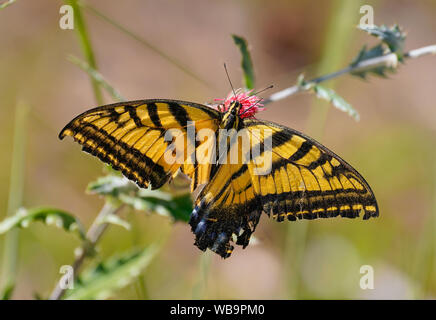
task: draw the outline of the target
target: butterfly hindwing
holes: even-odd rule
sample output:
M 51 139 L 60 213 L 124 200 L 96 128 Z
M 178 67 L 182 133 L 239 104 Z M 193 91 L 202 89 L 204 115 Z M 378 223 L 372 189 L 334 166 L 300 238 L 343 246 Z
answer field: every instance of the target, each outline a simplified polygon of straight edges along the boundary
M 248 168 L 248 164 L 232 164 L 228 162 L 227 163 L 218 165 L 216 172 L 213 176 L 211 181 L 203 188 L 196 200 L 194 210 L 191 216 L 190 223 L 192 230 L 196 236 L 195 244 L 202 250 L 210 249 L 224 258 L 229 257 L 234 247 L 229 242 L 234 241 L 245 248 L 248 244 L 251 235 L 254 231 L 258 223 L 262 211 L 259 200 L 255 193 Z
M 186 133 L 191 121 L 195 122 L 195 131 L 206 128 L 216 131 L 221 114 L 217 111 L 204 105 L 181 101 L 155 99 L 124 102 L 98 107 L 81 114 L 70 122 L 61 132 L 59 137 L 71 136 L 83 146 L 83 150 L 96 156 L 105 162 L 122 171 L 125 176 L 134 181 L 141 187 L 147 187 L 151 184 L 152 189 L 159 188 L 176 172 L 189 155 L 187 151 L 189 144 Z M 183 143 L 182 147 L 184 159 L 179 159 L 173 163 L 166 161 L 166 153 L 175 151 L 166 149 L 176 139 L 179 144 Z M 208 171 L 203 168 L 196 180 L 207 181 L 206 175 Z M 191 177 L 194 171 L 192 166 L 186 173 Z M 188 150 L 195 150 L 195 145 Z M 169 133 L 173 140 L 167 138 Z

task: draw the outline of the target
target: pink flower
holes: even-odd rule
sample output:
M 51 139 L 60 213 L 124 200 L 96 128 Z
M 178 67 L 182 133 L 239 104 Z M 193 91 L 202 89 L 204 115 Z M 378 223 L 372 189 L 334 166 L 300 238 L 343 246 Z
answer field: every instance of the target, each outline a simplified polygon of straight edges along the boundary
M 256 113 L 264 110 L 264 105 L 260 103 L 262 99 L 254 95 L 249 96 L 252 91 L 244 92 L 240 89 L 236 91 L 236 95 L 232 92 L 228 95 L 226 99 L 213 99 L 216 101 L 224 101 L 218 105 L 219 110 L 223 112 L 227 111 L 233 102 L 238 101 L 242 105 L 239 112 L 239 116 L 242 118 L 253 118 Z

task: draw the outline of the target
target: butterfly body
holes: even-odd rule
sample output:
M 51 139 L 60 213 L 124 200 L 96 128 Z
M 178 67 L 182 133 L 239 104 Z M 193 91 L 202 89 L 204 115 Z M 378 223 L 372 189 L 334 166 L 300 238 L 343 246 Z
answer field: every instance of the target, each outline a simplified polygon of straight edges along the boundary
M 233 101 L 221 112 L 207 106 L 190 102 L 160 99 L 150 99 L 113 104 L 92 109 L 73 119 L 60 133 L 60 138 L 71 136 L 83 146 L 83 150 L 92 154 L 109 164 L 142 187 L 158 188 L 170 179 L 179 169 L 192 179 L 191 189 L 195 190 L 200 185 L 205 185 L 197 197 L 189 223 L 196 238 L 195 243 L 199 249 L 204 250 L 208 248 L 225 258 L 229 257 L 233 249 L 232 241 L 246 248 L 263 212 L 279 221 L 290 220 L 341 217 L 354 218 L 362 215 L 364 219 L 378 216 L 378 208 L 374 195 L 365 179 L 343 159 L 313 139 L 295 130 L 271 122 L 254 119 L 245 101 Z M 165 140 L 166 132 L 177 128 L 182 134 L 182 144 L 178 146 L 185 151 L 179 162 L 171 163 L 165 160 L 171 151 L 168 147 L 173 142 Z M 191 142 L 187 139 L 189 123 L 195 123 L 194 133 L 199 135 L 202 129 L 210 130 L 213 138 Z M 190 161 L 191 154 L 206 154 L 210 162 Z M 245 149 L 238 144 L 238 140 L 247 141 Z M 234 150 L 238 161 L 231 161 Z M 217 150 L 213 154 L 204 150 Z M 228 136 L 224 136 L 228 131 L 233 132 Z M 222 150 L 222 140 L 226 148 Z
M 238 129 L 238 126 L 241 119 L 239 115 L 241 110 L 242 105 L 238 102 L 236 101 L 231 104 L 229 108 L 224 114 L 222 120 L 220 124 L 220 128 L 227 130 L 234 128 L 234 129 Z

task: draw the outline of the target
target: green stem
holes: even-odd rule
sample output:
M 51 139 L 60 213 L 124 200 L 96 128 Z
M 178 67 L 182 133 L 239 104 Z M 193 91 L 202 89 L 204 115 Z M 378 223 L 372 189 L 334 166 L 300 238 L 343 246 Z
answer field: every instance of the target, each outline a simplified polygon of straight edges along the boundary
M 74 12 L 75 24 L 75 29 L 77 32 L 82 51 L 88 64 L 92 69 L 97 70 L 96 60 L 94 54 L 85 22 L 82 15 L 81 8 L 77 0 L 65 0 L 68 4 L 72 6 Z M 97 104 L 102 106 L 103 100 L 101 89 L 97 81 L 90 76 L 92 86 Z
M 138 218 L 136 214 L 133 209 L 130 209 L 128 214 L 129 216 L 129 221 L 132 227 L 130 231 L 131 239 L 132 243 L 131 244 L 132 247 L 138 247 L 142 244 L 140 242 L 142 231 L 138 226 L 139 224 Z M 146 283 L 145 282 L 144 275 L 141 274 L 137 279 L 137 280 L 134 284 L 134 288 L 136 292 L 138 299 L 143 300 L 149 300 L 150 296 L 148 292 Z
M 81 267 L 86 258 L 92 257 L 95 251 L 95 247 L 98 242 L 108 226 L 108 223 L 101 223 L 106 217 L 114 214 L 118 214 L 125 205 L 121 205 L 115 206 L 110 201 L 106 201 L 103 207 L 97 216 L 88 230 L 86 240 L 76 253 L 76 257 L 74 262 L 72 266 L 74 271 L 74 277 L 77 277 Z M 58 300 L 62 298 L 64 294 L 66 289 L 62 288 L 61 281 L 59 281 L 57 285 L 53 291 L 50 296 L 50 300 Z
M 100 212 L 95 219 L 89 229 L 87 235 L 87 239 L 79 249 L 73 264 L 74 276 L 77 277 L 81 267 L 86 258 L 92 256 L 95 247 L 108 226 L 108 223 L 100 223 L 108 216 L 118 213 L 123 207 L 123 205 L 114 205 L 108 200 L 106 200 L 104 205 Z M 85 24 L 78 1 L 74 0 L 66 0 L 66 2 L 72 6 L 74 11 L 76 29 L 78 33 L 83 54 L 84 53 L 87 63 L 87 68 L 95 73 L 98 72 L 93 51 Z M 98 104 L 103 104 L 100 82 L 88 72 L 93 88 L 95 98 Z M 59 281 L 49 298 L 52 300 L 57 300 L 61 299 L 65 292 Z
M 207 290 L 208 276 L 210 269 L 211 262 L 211 258 L 212 256 L 211 251 L 207 250 L 207 251 L 200 255 L 199 264 L 199 278 L 193 289 L 193 298 L 194 300 L 205 299 L 207 296 Z
M 89 75 L 93 80 L 97 82 L 99 86 L 100 86 L 108 92 L 114 100 L 119 101 L 126 101 L 126 99 L 114 88 L 110 85 L 109 84 L 99 72 L 93 68 L 87 63 L 86 62 L 81 60 L 73 55 L 69 55 L 67 58 L 69 61 L 73 63 L 79 67 Z
M 145 283 L 144 276 L 145 275 L 140 275 L 134 285 L 135 285 L 136 293 L 139 299 L 144 300 L 148 300 L 150 299 L 148 291 Z
M 23 190 L 25 166 L 25 158 L 26 140 L 27 124 L 29 109 L 28 105 L 21 102 L 17 105 L 16 111 L 13 140 L 12 161 L 10 179 L 10 186 L 7 210 L 7 216 L 13 216 L 22 204 L 23 196 Z M 2 291 L 3 298 L 8 298 L 12 293 L 15 283 L 18 261 L 18 254 L 19 230 L 15 229 L 7 233 L 5 238 L 2 268 Z
M 414 251 L 415 257 L 412 262 L 412 275 L 414 279 L 420 285 L 415 287 L 414 299 L 427 299 L 431 294 L 429 286 L 436 274 L 435 269 L 436 271 L 436 165 L 434 166 L 433 195 L 433 207 L 424 226 Z

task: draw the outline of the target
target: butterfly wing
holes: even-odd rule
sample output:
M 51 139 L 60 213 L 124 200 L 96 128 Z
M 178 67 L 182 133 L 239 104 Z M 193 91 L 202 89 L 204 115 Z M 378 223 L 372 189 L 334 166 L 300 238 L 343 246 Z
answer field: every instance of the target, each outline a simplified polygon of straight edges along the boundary
M 204 251 L 208 248 L 225 258 L 229 257 L 234 247 L 229 243 L 236 240 L 236 244 L 241 245 L 245 248 L 248 244 L 251 235 L 254 231 L 258 223 L 262 209 L 260 205 L 260 198 L 256 196 L 249 170 L 249 165 L 243 162 L 237 163 L 231 161 L 232 148 L 228 148 L 229 152 L 222 154 L 212 174 L 211 180 L 201 191 L 196 200 L 194 209 L 189 222 L 192 230 L 196 236 L 195 245 Z M 241 137 L 248 137 L 244 131 L 240 131 Z M 239 148 L 235 143 L 232 147 Z M 224 162 L 221 157 L 226 157 Z
M 62 139 L 66 136 L 71 136 L 82 146 L 84 151 L 92 154 L 121 171 L 125 176 L 134 181 L 141 187 L 147 187 L 151 184 L 152 189 L 159 188 L 179 169 L 182 163 L 185 173 L 192 177 L 195 171 L 195 166 L 186 160 L 200 144 L 189 147 L 190 139 L 187 139 L 187 132 L 191 121 L 195 122 L 194 135 L 199 130 L 206 128 L 216 131 L 220 120 L 221 115 L 218 111 L 203 105 L 183 101 L 154 99 L 124 102 L 98 107 L 83 113 L 68 123 L 60 133 L 58 138 Z M 166 147 L 171 143 L 175 144 L 175 148 L 183 149 L 183 159 L 178 159 L 172 163 L 167 161 L 165 157 L 175 150 Z M 208 172 L 207 168 L 199 171 L 200 176 L 196 178 L 197 182 L 204 183 L 207 179 Z
M 368 184 L 360 174 L 341 158 L 319 143 L 297 131 L 269 122 L 252 119 L 244 119 L 243 124 L 244 130 L 238 131 L 241 136 L 249 141 L 249 154 L 239 145 L 234 145 L 244 156 L 245 161 L 235 165 L 229 160 L 232 148 L 227 155 L 227 163 L 218 164 L 216 172 L 197 198 L 190 222 L 193 231 L 196 236 L 195 244 L 202 250 L 208 248 L 225 258 L 229 257 L 233 249 L 231 241 L 246 248 L 259 220 L 261 212 L 271 215 L 279 221 L 287 220 L 325 218 L 338 216 L 352 218 L 358 217 L 362 213 L 364 219 L 378 216 L 378 207 L 373 193 Z M 256 149 L 260 150 L 256 158 L 252 151 Z
M 270 122 L 251 119 L 247 119 L 243 123 L 249 133 L 252 145 L 258 144 L 262 147 L 268 140 L 271 144 L 270 161 L 266 161 L 269 167 L 263 169 L 269 174 L 261 175 L 254 175 L 253 171 L 262 161 L 253 160 L 249 167 L 255 191 L 261 202 L 263 210 L 268 214 L 272 214 L 278 221 L 288 220 L 326 218 L 339 216 L 350 218 L 359 217 L 362 213 L 363 219 L 377 217 L 379 213 L 375 197 L 369 185 L 361 175 L 345 161 L 327 148 L 309 137 L 295 130 Z M 269 149 L 266 145 L 265 149 Z

